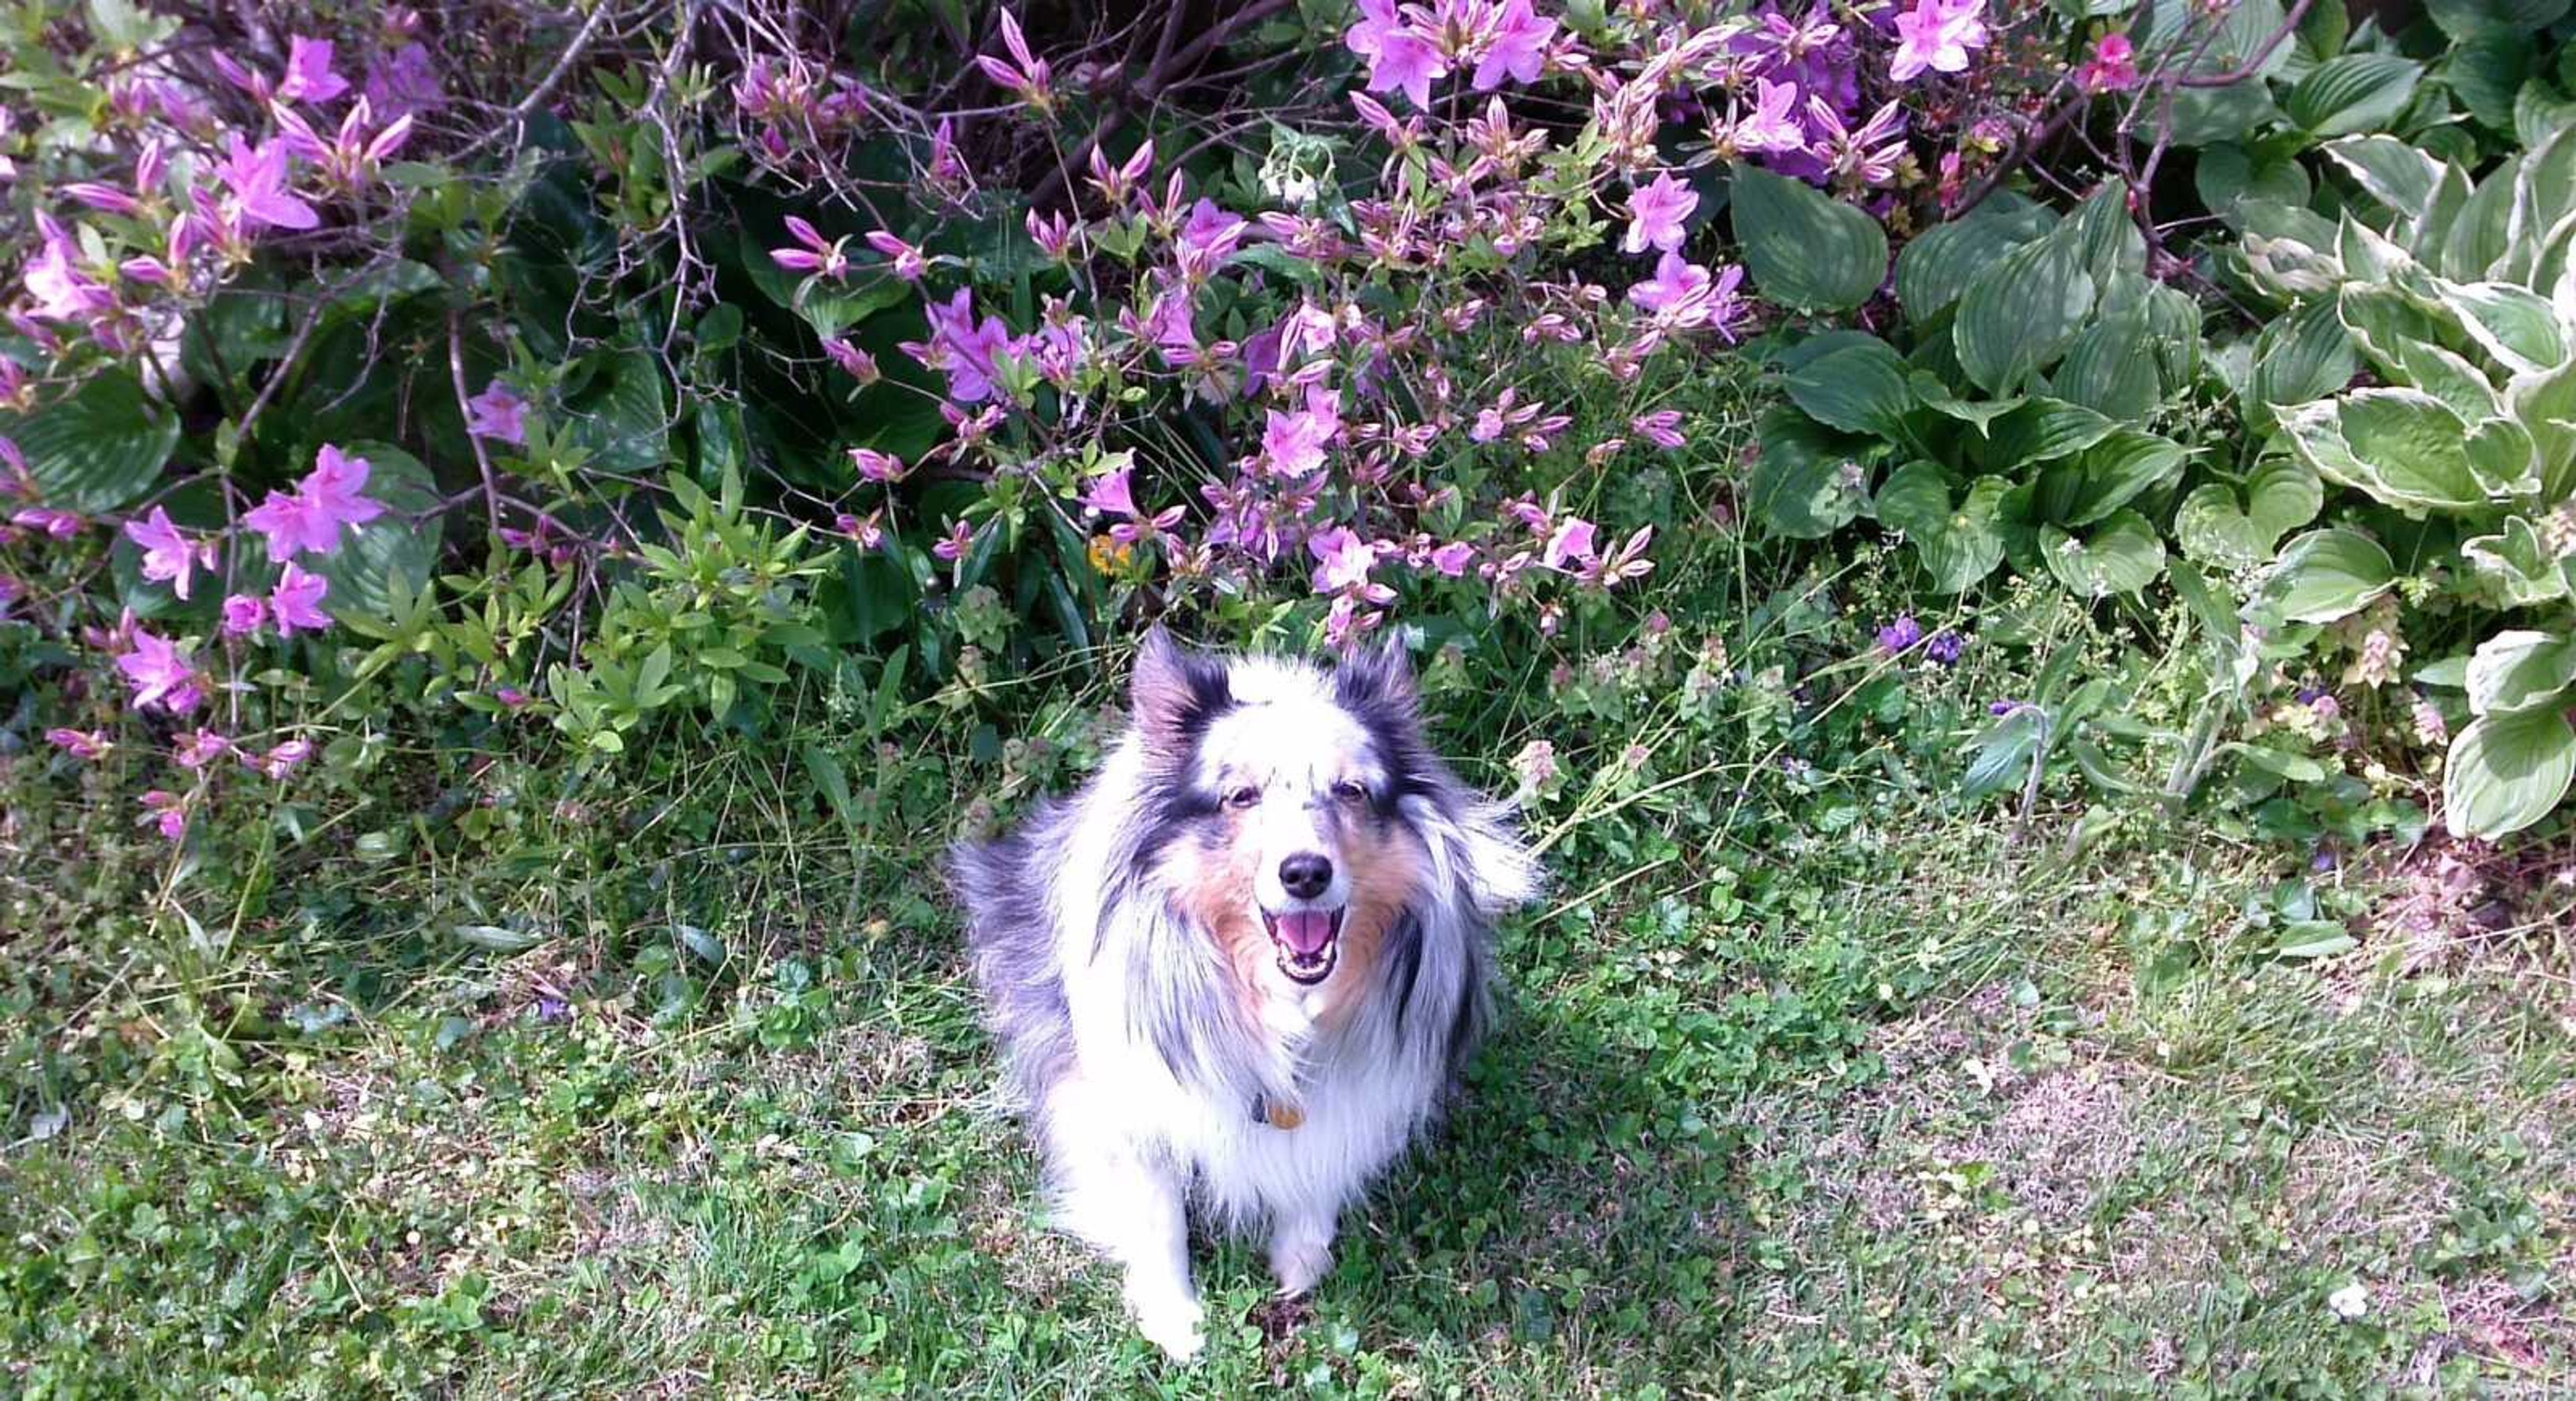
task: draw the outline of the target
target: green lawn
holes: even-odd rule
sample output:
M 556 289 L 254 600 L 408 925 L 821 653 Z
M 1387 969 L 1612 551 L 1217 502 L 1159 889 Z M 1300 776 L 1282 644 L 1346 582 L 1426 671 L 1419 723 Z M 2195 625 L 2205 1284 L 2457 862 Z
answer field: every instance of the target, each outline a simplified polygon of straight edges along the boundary
M 1644 824 L 1559 865 L 1556 899 L 1503 936 L 1509 1007 L 1444 1135 L 1347 1223 L 1337 1271 L 1308 1303 L 1270 1302 L 1256 1249 L 1203 1245 L 1212 1345 L 1195 1367 L 1172 1367 L 1122 1325 L 1110 1275 L 1047 1232 L 1032 1191 L 1032 1159 L 997 1104 L 957 945 L 918 845 L 875 848 L 797 823 L 776 797 L 804 780 L 796 760 L 741 746 L 674 763 L 627 807 L 665 813 L 676 794 L 731 846 L 673 837 L 660 860 L 606 868 L 572 831 L 594 812 L 532 812 L 522 839 L 562 859 L 476 869 L 356 843 L 245 904 L 254 919 L 152 901 L 167 859 L 58 783 L 20 812 L 6 987 L 11 1106 L 0 1173 L 16 1247 L 4 1273 L 6 1375 L 25 1394 L 1091 1394 L 1237 1395 L 1257 1385 L 1365 1395 L 2306 1394 L 2576 1387 L 2564 1230 L 2576 1175 L 2576 1021 L 2563 933 L 2498 923 L 2421 855 L 2401 870 L 2282 882 L 2282 857 L 2136 825 L 2071 859 L 2045 820 L 2014 847 L 2007 822 L 1879 784 L 1819 832 L 1792 820 Z M 556 934 L 515 952 L 457 940 L 469 902 L 552 903 Z M 2291 917 L 2355 919 L 2359 948 L 2314 959 L 2277 956 Z M 637 892 L 659 889 L 667 915 L 633 919 Z

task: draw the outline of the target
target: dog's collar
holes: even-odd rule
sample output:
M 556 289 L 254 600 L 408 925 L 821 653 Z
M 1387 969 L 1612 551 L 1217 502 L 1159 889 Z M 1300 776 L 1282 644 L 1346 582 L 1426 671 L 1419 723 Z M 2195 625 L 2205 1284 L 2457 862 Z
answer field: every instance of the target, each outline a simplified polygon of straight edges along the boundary
M 1301 1126 L 1305 1118 L 1302 1108 L 1290 1101 L 1273 1099 L 1257 1092 L 1250 1104 L 1252 1120 L 1283 1131 L 1291 1131 Z

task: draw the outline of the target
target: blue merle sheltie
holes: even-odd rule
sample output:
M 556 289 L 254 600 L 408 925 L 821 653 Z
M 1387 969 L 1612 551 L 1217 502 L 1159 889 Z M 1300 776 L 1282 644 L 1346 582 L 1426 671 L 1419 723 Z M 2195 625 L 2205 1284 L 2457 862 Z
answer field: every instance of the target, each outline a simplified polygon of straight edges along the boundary
M 1123 1266 L 1125 1298 L 1146 1336 L 1177 1357 L 1199 1350 L 1203 1313 L 1189 1272 L 1188 1219 L 1193 1206 L 1226 1229 L 1267 1228 L 1270 1265 L 1283 1295 L 1306 1293 L 1327 1271 L 1338 1217 L 1432 1119 L 1486 1020 L 1490 922 L 1535 896 L 1541 873 L 1496 806 L 1465 787 L 1425 745 L 1413 676 L 1398 643 L 1323 668 L 1262 656 L 1223 658 L 1183 650 L 1159 626 L 1144 639 L 1131 680 L 1130 728 L 1079 793 L 1042 806 L 1005 837 L 955 851 L 952 876 L 969 910 L 971 952 L 987 1015 L 1048 1165 L 1060 1222 Z

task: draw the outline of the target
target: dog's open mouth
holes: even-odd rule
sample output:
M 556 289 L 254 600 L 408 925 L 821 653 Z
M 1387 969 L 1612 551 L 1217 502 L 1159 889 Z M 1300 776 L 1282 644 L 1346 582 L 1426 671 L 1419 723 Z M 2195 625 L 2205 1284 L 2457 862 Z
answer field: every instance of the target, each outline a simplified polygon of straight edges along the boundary
M 1262 911 L 1264 923 L 1274 944 L 1278 965 L 1284 974 L 1297 983 L 1310 985 L 1320 982 L 1332 972 L 1338 956 L 1338 936 L 1344 914 L 1343 909 L 1323 910 L 1306 909 L 1277 912 Z

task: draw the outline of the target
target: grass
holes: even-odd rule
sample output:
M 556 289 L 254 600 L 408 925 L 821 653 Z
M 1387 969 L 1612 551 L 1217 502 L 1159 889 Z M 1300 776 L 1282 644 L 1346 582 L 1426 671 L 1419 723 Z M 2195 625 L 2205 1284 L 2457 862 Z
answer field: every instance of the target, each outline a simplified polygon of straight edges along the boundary
M 27 863 L 10 897 L 41 935 L 8 972 L 15 1100 L 0 1175 L 19 1247 L 2 1279 L 11 1388 L 33 1395 L 192 1392 L 1238 1394 L 1257 1385 L 1363 1395 L 2279 1393 L 2576 1385 L 2576 1326 L 2560 1294 L 2576 1129 L 2568 986 L 2540 935 L 2388 944 L 2314 962 L 2272 956 L 2279 891 L 2264 853 L 2145 839 L 2072 863 L 2040 844 L 2008 849 L 1996 821 L 1885 802 L 1823 839 L 1778 822 L 1707 850 L 1582 857 L 1557 907 L 1506 931 L 1510 1009 L 1445 1134 L 1348 1223 L 1337 1271 L 1309 1302 L 1271 1302 L 1254 1249 L 1207 1242 L 1199 1261 L 1218 1325 L 1202 1364 L 1169 1367 L 1122 1325 L 1108 1274 L 1043 1229 L 1028 1154 L 998 1107 L 951 927 L 904 862 L 861 861 L 858 927 L 839 924 L 855 873 L 842 837 L 753 819 L 688 873 L 699 902 L 647 948 L 569 935 L 514 952 L 418 947 L 427 863 L 315 872 L 293 917 L 256 921 L 221 957 L 107 911 L 153 871 L 142 848 Z M 757 755 L 673 770 L 720 813 L 758 810 Z M 2367 917 L 2376 879 L 2323 887 L 2328 906 Z M 2365 1311 L 2347 1320 L 2329 1302 L 2357 1282 Z

